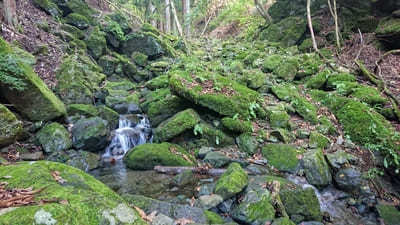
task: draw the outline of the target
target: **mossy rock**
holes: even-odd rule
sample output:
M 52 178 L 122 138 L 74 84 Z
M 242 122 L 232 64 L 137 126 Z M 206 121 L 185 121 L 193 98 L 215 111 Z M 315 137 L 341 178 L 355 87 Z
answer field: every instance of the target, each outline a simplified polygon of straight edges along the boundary
M 97 109 L 99 113 L 98 116 L 102 118 L 103 120 L 107 121 L 109 126 L 111 130 L 113 130 L 117 128 L 119 123 L 119 113 L 118 113 L 110 108 L 107 107 L 103 105 L 101 106 L 97 106 Z
M 321 214 L 319 201 L 314 191 L 311 187 L 304 189 L 296 186 L 294 189 L 292 185 L 283 188 L 280 192 L 279 195 L 281 199 L 287 213 L 292 221 L 298 224 L 303 221 L 322 221 L 322 214 Z
M 288 17 L 279 22 L 275 24 L 272 24 L 266 29 L 260 33 L 260 40 L 267 40 L 273 42 L 278 42 L 284 47 L 288 47 L 297 44 L 301 39 L 306 31 L 307 26 L 305 19 L 301 17 L 297 17 L 293 16 L 294 17 Z
M 243 200 L 237 208 L 232 211 L 232 216 L 235 220 L 240 222 L 244 224 L 250 224 L 261 225 L 271 221 L 275 218 L 275 210 L 271 202 L 270 195 L 268 191 L 263 193 L 263 192 L 260 193 L 256 191 L 249 191 L 245 196 Z
M 66 114 L 66 110 L 64 104 L 53 93 L 33 70 L 33 68 L 29 65 L 24 63 L 24 59 L 14 53 L 13 49 L 4 41 L 0 40 L 2 46 L 0 49 L 0 54 L 8 59 L 1 62 L 6 64 L 4 65 L 0 65 L 2 74 L 11 78 L 19 80 L 23 84 L 22 88 L 16 89 L 5 80 L 0 80 L 0 92 L 5 99 L 10 103 L 24 116 L 33 121 L 46 121 L 65 116 Z
M 204 213 L 207 218 L 208 225 L 209 224 L 224 224 L 225 222 L 223 218 L 218 214 L 214 212 L 206 210 L 205 209 Z
M 298 70 L 296 76 L 296 78 L 300 79 L 309 76 L 316 74 L 319 72 L 321 66 L 324 65 L 318 54 L 312 53 L 308 53 L 298 56 L 299 64 Z
M 40 8 L 46 12 L 48 14 L 54 17 L 60 17 L 62 14 L 61 10 L 58 7 L 53 1 L 49 0 L 34 0 L 33 2 L 35 6 Z
M 376 206 L 376 207 L 380 217 L 382 218 L 385 224 L 386 225 L 398 225 L 400 220 L 400 212 L 396 207 L 391 205 L 386 205 L 380 204 Z
M 103 73 L 109 76 L 110 76 L 114 73 L 117 66 L 119 62 L 120 61 L 116 58 L 112 56 L 108 55 L 103 55 L 105 56 L 100 57 L 98 61 L 99 66 L 103 69 Z
M 236 138 L 236 142 L 239 147 L 240 150 L 247 153 L 251 155 L 257 152 L 259 144 L 256 136 L 254 136 L 250 133 L 244 133 L 242 134 Z
M 329 147 L 329 146 L 331 143 L 330 139 L 322 134 L 319 133 L 315 131 L 312 131 L 309 138 L 309 146 L 312 148 L 321 148 L 323 149 Z
M 106 76 L 101 73 L 101 68 L 94 64 L 91 60 L 84 56 L 70 56 L 65 58 L 64 58 L 62 63 L 56 74 L 58 82 L 55 91 L 66 104 L 92 104 L 93 100 L 94 92 L 100 89 L 99 85 L 103 82 Z
M 376 89 L 372 87 L 367 86 L 363 86 L 354 89 L 352 94 L 350 96 L 360 100 L 362 102 L 364 102 L 372 106 L 376 106 L 378 105 L 382 106 L 386 104 L 388 101 L 389 100 L 381 96 L 381 93 Z
M 7 181 L 7 188 L 27 188 L 32 187 L 34 191 L 44 188 L 41 192 L 36 193 L 34 198 L 36 202 L 44 201 L 50 199 L 58 199 L 58 202 L 17 207 L 3 213 L 0 218 L 0 224 L 46 224 L 59 225 L 66 224 L 77 225 L 86 224 L 90 225 L 101 224 L 110 224 L 116 222 L 125 225 L 131 224 L 142 225 L 146 224 L 135 210 L 130 207 L 122 198 L 106 186 L 91 176 L 82 171 L 63 164 L 44 161 L 40 161 L 32 163 L 18 163 L 14 165 L 0 167 L 0 173 L 2 177 L 11 177 Z M 52 176 L 56 170 L 60 178 L 66 182 L 62 183 Z
M 20 135 L 22 132 L 22 122 L 18 120 L 16 116 L 9 110 L 5 106 L 0 104 L 0 146 L 4 146 L 12 143 L 17 140 L 17 139 Z
M 223 197 L 224 200 L 228 199 L 234 196 L 242 191 L 248 184 L 248 176 L 247 174 L 238 163 L 231 163 L 226 171 L 218 180 L 215 187 L 215 193 Z
M 36 134 L 36 138 L 39 143 L 43 148 L 44 151 L 49 154 L 55 152 L 60 151 L 67 150 L 72 147 L 72 141 L 70 137 L 70 135 L 68 131 L 65 127 L 58 123 L 54 122 L 44 127 Z
M 209 124 L 202 122 L 196 126 L 194 130 L 199 130 L 194 134 L 197 136 L 208 141 L 209 146 L 221 147 L 225 146 L 232 145 L 235 143 L 234 139 L 222 131 L 216 128 Z
M 81 149 L 94 152 L 98 152 L 104 150 L 108 143 L 107 139 L 110 131 L 108 127 L 108 123 L 104 120 L 99 117 L 93 117 L 89 118 L 84 118 L 77 121 L 74 125 L 72 129 L 73 145 L 76 149 Z
M 88 37 L 86 40 L 87 50 L 88 48 L 89 53 L 93 58 L 97 60 L 98 59 L 106 52 L 106 44 L 105 33 L 101 31 L 99 27 L 97 26 L 93 28 Z
M 225 117 L 221 120 L 223 126 L 228 130 L 232 132 L 239 133 L 243 133 L 252 132 L 253 128 L 253 126 L 251 122 L 249 121 L 245 121 L 237 118 Z
M 80 116 L 91 117 L 95 117 L 99 115 L 98 109 L 95 106 L 87 104 L 71 104 L 70 106 L 69 104 L 67 108 L 68 116 L 76 116 L 76 115 Z
M 147 82 L 146 82 L 145 86 L 150 89 L 153 90 L 164 88 L 167 88 L 169 85 L 169 79 L 168 75 L 161 75 Z
M 262 149 L 262 154 L 268 161 L 268 163 L 277 169 L 284 172 L 295 172 L 299 165 L 300 160 L 298 159 L 298 155 L 302 154 L 304 150 L 299 150 L 294 147 L 295 146 L 284 144 L 266 144 Z
M 283 60 L 284 57 L 283 56 L 278 54 L 273 54 L 275 55 L 270 55 L 265 58 L 263 64 L 262 68 L 264 72 L 272 72 L 280 65 Z
M 161 123 L 154 131 L 154 140 L 157 142 L 162 142 L 167 141 L 183 133 L 183 132 L 190 131 L 194 128 L 194 126 L 200 122 L 200 118 L 196 111 L 192 109 L 188 109 L 175 114 L 174 116 L 167 120 Z
M 326 70 L 319 73 L 314 76 L 311 77 L 306 83 L 306 87 L 308 88 L 315 89 L 319 89 L 323 88 L 327 80 L 330 73 L 328 70 Z
M 280 85 L 275 85 L 271 87 L 271 90 L 274 95 L 279 99 L 287 102 L 291 102 L 291 100 L 295 98 L 300 96 L 297 87 L 291 84 L 278 84 Z
M 59 8 L 63 10 L 65 16 L 66 15 L 70 13 L 76 13 L 81 15 L 85 17 L 91 24 L 94 23 L 94 19 L 93 17 L 95 13 L 95 10 L 90 7 L 89 6 L 84 0 L 78 0 L 60 1 L 58 0 L 54 2 L 58 5 Z
M 292 105 L 296 112 L 307 121 L 312 122 L 310 123 L 315 124 L 318 122 L 317 115 L 317 110 L 316 106 L 303 97 L 295 97 L 291 102 Z
M 136 88 L 136 84 L 128 80 L 120 80 L 122 81 L 113 82 L 109 81 L 108 80 L 104 86 L 104 89 L 108 90 L 108 92 L 111 92 L 115 90 L 130 91 L 135 89 Z
M 282 218 L 275 219 L 272 224 L 273 225 L 295 225 L 295 223 L 288 218 L 286 217 L 280 217 Z
M 273 72 L 277 77 L 286 81 L 293 81 L 298 71 L 299 67 L 299 63 L 297 58 L 295 57 L 285 57 L 283 61 L 279 64 Z
M 131 56 L 131 57 L 136 64 L 140 66 L 145 67 L 147 64 L 148 60 L 148 56 L 140 52 L 133 52 Z
M 333 135 L 337 133 L 336 127 L 334 125 L 329 119 L 327 116 L 321 116 L 323 117 L 319 118 L 319 124 L 317 128 L 318 132 L 319 132 L 325 135 Z
M 89 20 L 84 16 L 80 14 L 76 13 L 72 13 L 65 17 L 66 23 L 76 27 L 82 30 L 87 29 L 90 25 Z
M 316 186 L 317 188 L 321 188 L 325 187 L 331 183 L 332 181 L 332 176 L 330 172 L 329 166 L 325 159 L 324 155 L 321 148 L 317 149 L 311 149 L 304 153 L 303 158 L 303 165 L 307 181 L 312 185 Z
M 289 114 L 285 111 L 282 111 L 276 107 L 270 107 L 266 109 L 270 126 L 273 128 L 284 128 L 289 129 L 290 127 L 290 121 L 289 123 L 290 118 Z
M 165 51 L 159 42 L 158 38 L 151 36 L 153 35 L 143 33 L 141 32 L 135 32 L 137 33 L 132 33 L 126 36 L 126 41 L 122 42 L 121 47 L 120 49 L 122 53 L 128 56 L 130 56 L 135 52 L 139 52 L 144 54 L 150 58 L 153 59 L 157 58 L 161 56 L 165 53 Z
M 256 90 L 263 86 L 265 83 L 268 77 L 268 75 L 259 70 L 249 70 L 244 72 L 244 75 L 246 78 L 247 87 L 252 88 L 250 89 Z
M 393 18 L 389 17 L 381 20 L 375 32 L 377 36 L 383 38 L 390 44 L 394 46 L 399 46 L 398 42 L 400 39 L 400 18 Z
M 63 30 L 71 34 L 77 39 L 84 39 L 85 37 L 85 32 L 79 29 L 74 26 L 67 24 L 63 24 L 59 27 Z
M 194 166 L 195 162 L 194 158 L 186 152 L 186 150 L 181 147 L 177 145 L 164 142 L 159 144 L 145 144 L 137 146 L 129 151 L 124 158 L 124 163 L 130 168 L 136 170 L 152 170 L 156 165 L 165 166 Z
M 328 78 L 327 82 L 326 83 L 326 87 L 330 89 L 334 89 L 336 87 L 336 83 L 342 82 L 344 81 L 351 82 L 355 82 L 356 80 L 355 76 L 351 74 L 347 73 L 337 73 L 335 74 L 331 74 Z
M 183 71 L 180 71 L 173 73 L 170 79 L 170 88 L 179 95 L 195 103 L 208 108 L 219 113 L 220 114 L 226 116 L 233 116 L 236 114 L 240 114 L 243 118 L 247 118 L 251 116 L 251 106 L 258 101 L 259 97 L 258 93 L 225 77 L 215 74 L 210 74 L 208 73 L 196 74 L 194 78 L 190 73 Z M 209 87 L 203 83 L 207 81 L 211 82 L 214 87 Z

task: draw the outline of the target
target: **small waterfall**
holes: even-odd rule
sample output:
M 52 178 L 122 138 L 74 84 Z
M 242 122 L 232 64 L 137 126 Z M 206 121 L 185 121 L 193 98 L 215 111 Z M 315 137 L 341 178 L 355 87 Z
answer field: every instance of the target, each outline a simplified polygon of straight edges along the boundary
M 118 129 L 114 130 L 111 143 L 106 149 L 102 157 L 105 161 L 118 160 L 123 158 L 127 151 L 138 145 L 140 145 L 152 141 L 151 128 L 149 121 L 146 116 L 139 114 L 135 115 L 121 115 L 119 121 L 119 125 Z

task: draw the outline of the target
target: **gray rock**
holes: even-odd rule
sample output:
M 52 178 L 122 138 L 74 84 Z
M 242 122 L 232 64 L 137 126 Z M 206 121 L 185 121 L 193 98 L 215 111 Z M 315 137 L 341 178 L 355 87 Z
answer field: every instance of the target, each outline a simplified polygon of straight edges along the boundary
M 297 225 L 325 225 L 323 223 L 315 221 L 309 221 L 307 222 L 302 222 L 299 224 Z
M 222 212 L 225 213 L 230 213 L 235 202 L 235 198 L 230 198 L 232 199 L 228 199 L 223 202 L 216 207 Z
M 173 178 L 173 184 L 177 186 L 185 186 L 187 185 L 196 183 L 199 180 L 194 175 L 192 171 L 188 170 L 185 171 L 179 174 L 174 177 Z
M 223 198 L 219 195 L 214 194 L 210 195 L 204 195 L 199 197 L 199 202 L 202 208 L 207 209 L 207 210 L 215 207 L 221 203 L 223 202 Z
M 237 136 L 236 141 L 238 145 L 240 150 L 249 154 L 253 154 L 257 151 L 258 147 L 258 142 L 256 137 L 251 135 L 250 133 L 243 133 L 245 134 L 241 134 L 238 138 Z
M 144 54 L 153 59 L 158 57 L 162 55 L 165 51 L 155 38 L 149 35 L 142 33 L 136 32 L 138 33 L 133 33 L 127 36 L 125 41 L 122 44 L 121 49 L 124 54 L 129 55 L 130 55 L 134 52 L 139 52 Z
M 20 159 L 27 161 L 36 161 L 42 159 L 43 159 L 44 156 L 42 151 L 36 151 L 38 152 L 28 153 L 23 153 L 20 155 Z
M 319 188 L 325 187 L 325 186 L 329 185 L 332 181 L 332 176 L 330 172 L 329 167 L 326 161 L 325 160 L 323 153 L 321 149 L 309 149 L 304 155 L 303 159 L 304 167 L 305 174 L 308 182 L 313 185 Z
M 69 133 L 65 127 L 58 123 L 52 123 L 44 127 L 37 133 L 36 138 L 39 143 L 43 148 L 43 149 L 46 153 L 50 153 L 59 151 L 66 150 L 72 147 L 72 142 Z
M 225 165 L 229 164 L 232 160 L 228 157 L 222 153 L 220 152 L 211 152 L 207 154 L 204 159 L 204 162 L 211 164 L 213 167 L 218 168 L 224 167 Z
M 172 225 L 174 224 L 174 220 L 171 218 L 163 214 L 159 214 L 152 220 L 151 225 Z
M 333 153 L 330 153 L 326 155 L 328 161 L 331 166 L 337 169 L 339 169 L 344 165 L 348 163 L 356 161 L 356 158 L 352 155 L 342 150 L 339 150 Z
M 73 142 L 73 146 L 77 149 L 81 149 L 94 152 L 98 152 L 103 150 L 107 146 L 108 142 L 107 138 L 109 134 L 108 123 L 104 120 L 98 117 L 91 117 L 93 118 L 82 119 L 78 120 L 74 125 L 72 129 Z
M 209 153 L 215 150 L 213 147 L 201 147 L 198 153 L 198 158 L 203 159 L 204 159 L 205 156 Z
M 207 184 L 204 184 L 200 186 L 199 194 L 200 196 L 205 195 L 211 195 L 213 192 L 215 188 L 215 183 L 211 183 Z
M 353 168 L 345 168 L 347 169 L 342 169 L 337 172 L 334 178 L 339 188 L 345 191 L 351 192 L 355 192 L 359 190 L 362 184 L 361 172 Z

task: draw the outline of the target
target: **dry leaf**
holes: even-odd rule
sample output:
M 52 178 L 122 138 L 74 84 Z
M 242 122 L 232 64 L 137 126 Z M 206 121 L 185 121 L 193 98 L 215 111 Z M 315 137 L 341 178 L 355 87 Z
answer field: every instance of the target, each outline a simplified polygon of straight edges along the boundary
M 60 176 L 60 172 L 58 171 L 55 171 L 51 172 L 51 174 L 56 181 L 60 184 L 63 184 L 67 181 L 65 180 Z
M 196 223 L 192 220 L 184 218 L 181 218 L 177 220 L 176 219 L 175 224 L 180 225 L 182 225 L 191 224 Z

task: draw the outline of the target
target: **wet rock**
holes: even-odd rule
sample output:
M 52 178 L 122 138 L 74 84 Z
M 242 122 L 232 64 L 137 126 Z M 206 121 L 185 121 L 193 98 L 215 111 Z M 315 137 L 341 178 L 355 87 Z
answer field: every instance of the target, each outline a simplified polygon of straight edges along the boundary
M 109 130 L 107 126 L 107 122 L 102 119 L 98 117 L 93 117 L 91 118 L 86 118 L 78 120 L 73 126 L 72 131 L 72 136 L 73 146 L 77 149 L 81 149 L 94 152 L 98 152 L 103 150 L 107 146 L 108 142 L 107 138 L 109 134 Z
M 151 225 L 174 225 L 174 220 L 171 218 L 163 214 L 159 213 L 156 217 L 155 216 L 151 222 Z
M 98 106 L 97 108 L 99 113 L 99 117 L 108 122 L 108 125 L 111 130 L 113 130 L 118 127 L 119 119 L 120 116 L 119 116 L 118 112 L 115 111 L 105 106 Z
M 69 133 L 65 127 L 58 123 L 52 123 L 48 125 L 47 125 L 40 130 L 36 135 L 36 138 L 39 143 L 43 148 L 44 151 L 49 154 L 55 152 L 59 151 L 66 150 L 72 147 L 72 142 Z
M 173 179 L 172 183 L 177 186 L 181 186 L 179 187 L 185 186 L 191 184 L 195 184 L 198 180 L 195 176 L 192 171 L 188 170 L 185 171 L 173 177 Z
M 201 196 L 204 195 L 211 195 L 213 192 L 215 188 L 215 183 L 210 183 L 208 184 L 204 184 L 200 186 L 200 189 L 198 194 Z
M 309 138 L 309 147 L 312 148 L 323 148 L 321 149 L 327 148 L 330 144 L 331 143 L 330 139 L 323 135 L 317 132 L 313 131 L 312 131 Z
M 28 153 L 21 153 L 20 155 L 20 159 L 26 161 L 35 161 L 40 160 L 44 158 L 44 155 L 42 151 L 36 151 L 38 152 Z
M 106 97 L 106 105 L 111 108 L 117 112 L 121 114 L 133 114 L 140 113 L 139 102 L 139 94 L 137 93 L 131 93 L 127 91 L 123 90 L 109 90 L 109 96 Z
M 12 177 L 7 180 L 8 184 L 13 186 L 32 187 L 35 191 L 46 186 L 46 191 L 36 193 L 35 197 L 39 198 L 54 199 L 61 199 L 69 204 L 53 204 L 22 206 L 8 212 L 2 214 L 0 218 L 0 224 L 40 224 L 44 225 L 53 224 L 67 224 L 73 221 L 77 224 L 109 224 L 110 220 L 122 225 L 144 224 L 138 213 L 133 209 L 128 206 L 127 202 L 106 186 L 91 176 L 82 171 L 63 164 L 45 161 L 40 161 L 36 162 L 24 162 L 9 166 L 2 166 L 0 170 L 1 177 L 8 176 Z M 64 183 L 60 184 L 61 180 L 57 180 L 51 175 L 57 170 Z M 74 209 L 74 213 L 70 212 L 72 205 Z M 27 176 L 35 179 L 26 179 Z
M 193 129 L 195 125 L 199 123 L 200 122 L 200 118 L 196 111 L 192 109 L 188 109 L 175 114 L 174 116 L 167 120 L 161 123 L 154 131 L 154 139 L 156 142 L 160 142 L 167 141 L 177 136 L 182 133 Z
M 94 106 L 90 104 L 70 104 L 69 106 L 68 104 L 67 110 L 68 116 L 79 116 L 90 117 L 94 117 L 98 116 L 99 113 L 97 108 Z
M 224 200 L 228 199 L 234 196 L 239 193 L 247 186 L 248 182 L 248 178 L 247 174 L 241 167 L 238 163 L 231 163 L 227 170 L 220 178 L 217 182 L 216 185 L 215 189 L 215 193 L 222 196 Z
M 225 213 L 230 213 L 235 202 L 235 198 L 232 198 L 228 199 L 224 201 L 216 207 L 222 212 Z
M 192 166 L 195 162 L 192 156 L 186 152 L 186 150 L 179 146 L 174 144 L 166 143 L 159 144 L 145 144 L 137 146 L 129 151 L 125 156 L 124 159 L 125 164 L 130 168 L 136 170 L 150 170 L 154 168 L 154 166 L 160 165 L 163 166 Z
M 322 151 L 322 149 L 309 149 L 303 156 L 303 165 L 305 172 L 306 177 L 308 182 L 313 185 L 319 188 L 325 187 L 325 186 L 329 185 L 332 181 L 332 177 L 327 163 L 325 160 L 324 155 Z
M 250 165 L 246 167 L 246 170 L 250 172 L 255 175 L 262 175 L 269 174 L 270 172 L 269 168 L 268 168 L 264 166 L 254 164 L 250 164 Z
M 303 150 L 297 150 L 294 146 L 283 144 L 268 144 L 262 148 L 262 153 L 264 157 L 268 160 L 268 163 L 277 169 L 281 171 L 288 172 L 295 172 L 299 165 L 299 161 L 300 162 L 297 156 L 303 152 Z
M 302 222 L 298 225 L 325 225 L 323 223 L 315 221 L 310 221 L 306 222 Z
M 130 203 L 144 210 L 146 214 L 150 214 L 151 212 L 156 211 L 167 216 L 176 220 L 184 218 L 186 219 L 190 218 L 192 220 L 197 223 L 205 224 L 207 223 L 207 219 L 204 213 L 204 210 L 200 208 L 194 207 L 187 205 L 182 205 L 169 203 L 156 200 L 139 195 L 131 195 L 128 194 L 121 196 Z
M 5 106 L 0 104 L 0 147 L 5 146 L 12 143 L 21 135 L 22 131 L 22 122 L 18 120 L 16 116 L 9 110 Z
M 198 158 L 203 159 L 204 159 L 205 156 L 209 153 L 215 150 L 213 147 L 202 147 L 198 150 L 200 151 L 197 153 Z
M 83 151 L 77 151 L 69 154 L 70 159 L 64 163 L 68 165 L 82 170 L 86 172 L 90 171 L 99 167 L 100 165 L 100 156 L 97 154 L 89 152 Z
M 213 194 L 211 195 L 204 195 L 199 197 L 199 204 L 200 204 L 202 208 L 206 209 L 210 209 L 215 207 L 224 201 L 222 197 L 218 195 Z
M 211 165 L 215 168 L 220 168 L 225 166 L 231 162 L 232 162 L 232 159 L 231 159 L 221 152 L 217 152 L 211 152 L 206 155 L 203 162 L 208 163 Z
M 354 168 L 345 168 L 347 169 L 342 169 L 337 172 L 334 178 L 335 181 L 339 188 L 345 191 L 350 192 L 357 192 L 362 184 L 361 172 L 357 170 Z
M 344 165 L 350 163 L 354 163 L 356 160 L 355 156 L 352 155 L 342 150 L 338 150 L 337 152 L 325 154 L 328 161 L 331 166 L 337 169 L 339 169 Z
M 258 146 L 259 144 L 257 140 L 257 137 L 252 135 L 251 133 L 245 133 L 236 138 L 236 142 L 238 145 L 240 150 L 249 154 L 254 154 L 258 150 Z

